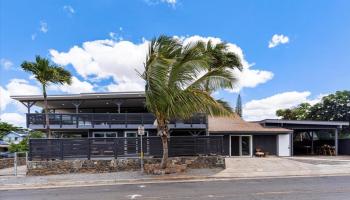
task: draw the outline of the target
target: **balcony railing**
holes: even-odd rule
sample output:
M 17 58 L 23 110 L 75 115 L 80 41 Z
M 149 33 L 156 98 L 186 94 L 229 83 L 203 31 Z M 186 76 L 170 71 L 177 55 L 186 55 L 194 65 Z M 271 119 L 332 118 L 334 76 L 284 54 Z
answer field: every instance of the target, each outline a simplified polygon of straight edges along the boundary
M 146 129 L 147 128 L 155 128 L 155 116 L 151 113 L 81 113 L 77 114 L 76 113 L 72 114 L 49 114 L 49 120 L 51 128 L 134 128 L 140 125 L 144 125 Z M 206 127 L 207 120 L 206 115 L 202 114 L 196 114 L 191 118 L 187 120 L 171 120 L 170 124 L 170 128 L 187 128 L 185 127 L 192 128 L 190 127 L 197 128 Z M 27 115 L 27 126 L 30 128 L 38 129 L 46 127 L 45 114 L 39 113 L 31 113 Z

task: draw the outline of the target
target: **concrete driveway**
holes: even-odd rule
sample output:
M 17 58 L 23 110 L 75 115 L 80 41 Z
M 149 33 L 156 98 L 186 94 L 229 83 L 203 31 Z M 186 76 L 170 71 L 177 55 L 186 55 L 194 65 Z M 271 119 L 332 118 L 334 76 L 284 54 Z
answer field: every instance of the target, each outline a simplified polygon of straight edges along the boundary
M 286 157 L 248 158 L 226 158 L 226 169 L 214 175 L 216 177 L 235 177 L 239 178 L 252 177 L 263 177 L 286 176 L 312 176 L 335 175 L 350 174 L 350 157 L 344 156 L 338 156 L 336 157 Z

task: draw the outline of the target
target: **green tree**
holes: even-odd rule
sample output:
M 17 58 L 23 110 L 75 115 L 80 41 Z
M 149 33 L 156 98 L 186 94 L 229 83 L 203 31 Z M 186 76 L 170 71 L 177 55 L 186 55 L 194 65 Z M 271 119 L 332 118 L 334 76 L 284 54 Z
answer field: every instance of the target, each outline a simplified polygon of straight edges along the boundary
M 22 140 L 22 141 L 17 144 L 11 143 L 9 147 L 9 151 L 13 153 L 14 152 L 24 152 L 29 151 L 29 139 L 32 138 L 43 138 L 45 134 L 39 131 L 30 131 L 27 137 Z
M 17 127 L 15 126 L 6 122 L 0 122 L 0 139 L 1 139 L 7 134 L 12 131 L 18 131 L 23 129 L 19 127 Z
M 187 119 L 191 117 L 196 113 L 207 113 L 211 115 L 228 116 L 232 114 L 227 108 L 213 98 L 207 90 L 213 91 L 224 88 L 231 87 L 235 79 L 229 70 L 220 68 L 214 69 L 210 69 L 210 59 L 207 54 L 203 52 L 204 42 L 198 42 L 184 45 L 178 40 L 174 38 L 166 36 L 161 36 L 152 40 L 150 44 L 145 64 L 145 70 L 141 77 L 146 81 L 146 105 L 149 111 L 155 114 L 156 118 L 158 133 L 162 140 L 163 152 L 161 167 L 165 169 L 168 157 L 168 139 L 169 133 L 168 124 L 171 119 Z
M 331 94 L 322 98 L 322 101 L 318 103 L 311 107 L 307 118 L 310 119 L 316 120 L 337 121 L 350 121 L 350 108 L 348 105 L 350 102 L 350 91 L 337 91 L 335 94 Z
M 25 71 L 33 74 L 36 80 L 40 82 L 42 86 L 42 90 L 44 99 L 44 104 L 46 128 L 47 135 L 50 139 L 52 137 L 51 136 L 48 111 L 47 94 L 46 89 L 49 84 L 71 84 L 71 73 L 63 68 L 50 63 L 48 59 L 40 57 L 41 56 L 36 56 L 35 62 L 30 62 L 26 61 L 21 64 L 22 69 Z
M 241 118 L 243 114 L 242 111 L 242 102 L 240 94 L 239 94 L 237 98 L 236 106 L 235 111 Z
M 301 103 L 301 104 L 294 108 L 288 109 L 280 109 L 276 111 L 276 115 L 280 117 L 282 117 L 282 119 L 295 120 L 303 120 L 308 119 L 311 106 L 309 103 Z
M 275 115 L 282 117 L 283 119 L 300 120 L 313 120 L 336 121 L 349 121 L 350 115 L 350 108 L 348 105 L 350 102 L 350 91 L 338 91 L 334 94 L 326 95 L 328 96 L 323 97 L 321 101 L 312 106 L 308 103 L 303 103 L 294 108 L 277 110 Z

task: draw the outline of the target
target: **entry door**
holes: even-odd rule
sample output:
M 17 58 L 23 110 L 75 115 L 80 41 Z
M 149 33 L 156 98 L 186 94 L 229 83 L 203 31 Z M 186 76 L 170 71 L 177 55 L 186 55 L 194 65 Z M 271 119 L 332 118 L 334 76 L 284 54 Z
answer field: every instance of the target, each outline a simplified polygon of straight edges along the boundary
M 140 146 L 139 148 L 140 142 L 140 141 L 136 139 L 139 137 L 137 131 L 125 131 L 124 136 L 124 152 L 126 155 L 137 154 L 141 152 L 139 152 Z M 149 150 L 149 140 L 145 138 L 147 138 L 149 134 L 148 131 L 145 131 L 145 134 L 143 140 L 143 145 L 144 154 L 148 154 Z
M 238 136 L 231 136 L 230 141 L 230 145 L 231 149 L 230 152 L 230 156 L 252 156 L 252 136 L 240 135 Z
M 127 155 L 133 154 L 137 154 L 138 152 L 138 142 L 136 138 L 137 138 L 137 132 L 135 131 L 126 131 L 124 134 L 124 153 Z

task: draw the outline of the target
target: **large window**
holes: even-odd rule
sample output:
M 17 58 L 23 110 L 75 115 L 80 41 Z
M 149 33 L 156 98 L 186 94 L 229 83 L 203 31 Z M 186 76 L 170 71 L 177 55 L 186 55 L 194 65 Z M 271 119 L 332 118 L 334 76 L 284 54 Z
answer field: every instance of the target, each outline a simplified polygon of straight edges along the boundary
M 93 135 L 94 138 L 116 138 L 117 136 L 117 132 L 94 132 Z

